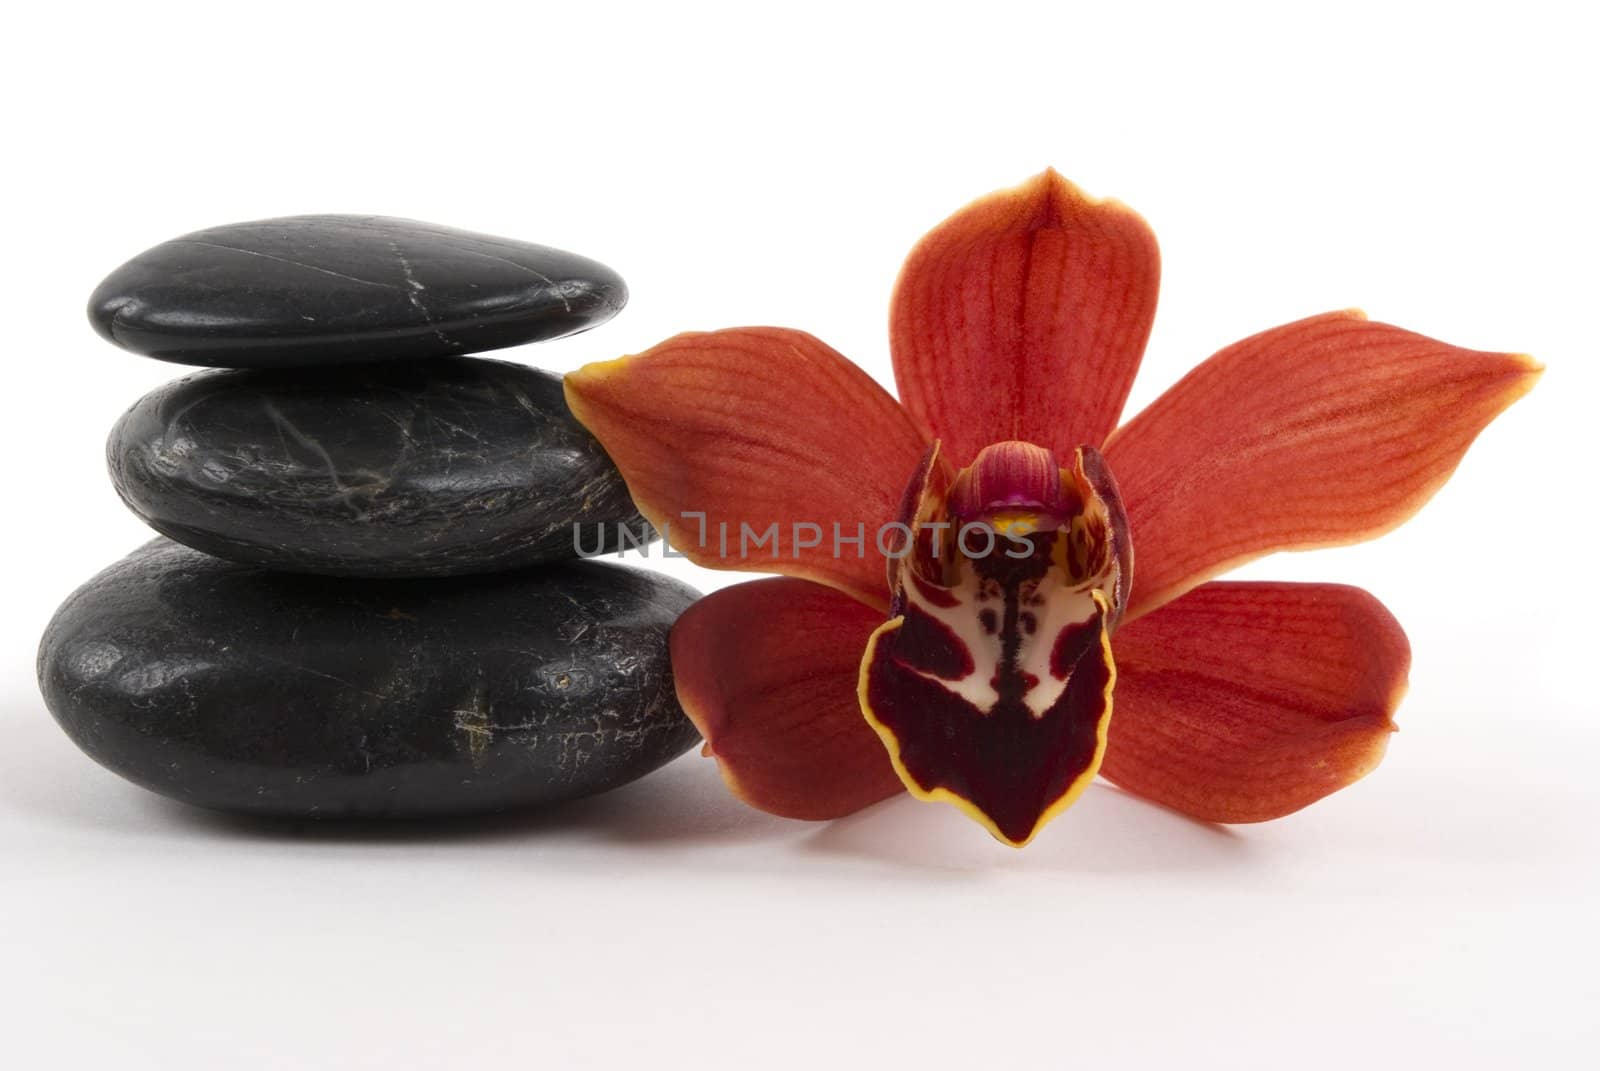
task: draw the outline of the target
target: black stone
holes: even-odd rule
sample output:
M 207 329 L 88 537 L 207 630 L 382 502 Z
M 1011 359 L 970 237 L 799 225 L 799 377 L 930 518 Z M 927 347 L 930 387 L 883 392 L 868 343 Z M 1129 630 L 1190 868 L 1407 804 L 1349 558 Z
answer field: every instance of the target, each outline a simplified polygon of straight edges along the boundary
M 600 444 L 567 410 L 559 377 L 522 366 L 481 358 L 455 358 L 316 371 L 212 370 L 169 383 L 141 399 L 114 426 L 106 449 L 114 486 L 131 509 L 160 532 L 192 547 L 233 560 L 297 571 L 368 577 L 422 577 L 488 572 L 574 556 L 618 548 L 623 524 L 635 539 L 650 528 L 636 512 L 622 478 Z
M 652 771 L 693 744 L 698 736 L 675 699 L 667 646 L 670 624 L 695 597 L 691 589 L 658 574 L 613 564 L 578 562 L 465 581 L 314 580 L 230 563 L 157 539 L 100 574 L 65 601 L 44 633 L 37 667 L 46 704 L 74 742 L 99 763 L 139 785 L 187 803 L 233 812 L 286 817 L 401 818 L 497 811 L 568 799 L 613 788 Z
M 89 315 L 96 330 L 114 344 L 137 353 L 181 363 L 233 368 L 269 368 L 466 354 L 559 337 L 601 324 L 622 309 L 628 295 L 622 277 L 596 261 L 549 247 L 414 221 L 374 216 L 312 215 L 277 218 L 215 227 L 161 243 L 118 268 L 101 283 L 90 299 Z

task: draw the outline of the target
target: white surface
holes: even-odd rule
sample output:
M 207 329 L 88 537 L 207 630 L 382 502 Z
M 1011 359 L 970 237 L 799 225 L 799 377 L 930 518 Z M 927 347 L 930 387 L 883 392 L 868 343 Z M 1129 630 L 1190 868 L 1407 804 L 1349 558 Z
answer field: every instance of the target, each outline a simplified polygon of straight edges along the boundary
M 867 4 L 698 6 L 384 5 L 362 10 L 328 4 L 22 8 L 8 16 L 6 318 L 7 609 L 0 626 L 0 1064 L 28 1068 L 695 1067 L 1594 1067 L 1600 721 L 1596 721 L 1593 526 L 1597 270 L 1594 36 L 1573 5 L 1071 5 L 874 8 Z M 182 370 L 115 351 L 90 333 L 81 306 L 99 277 L 139 249 L 201 225 L 300 211 L 368 211 L 412 216 L 567 246 L 614 264 L 635 292 L 623 317 L 594 333 L 514 354 L 559 369 L 642 348 L 678 330 L 766 322 L 809 328 L 888 380 L 884 310 L 899 259 L 922 232 L 968 199 L 1049 165 L 1142 211 L 1163 241 L 1164 295 L 1136 406 L 1225 342 L 1301 315 L 1346 306 L 1469 346 L 1532 351 L 1551 369 L 1539 388 L 1483 436 L 1450 486 L 1408 528 L 1367 547 L 1262 561 L 1247 575 L 1360 582 L 1384 599 L 1410 630 L 1417 664 L 1388 761 L 1369 780 L 1287 821 L 1229 831 L 1202 826 L 1098 786 L 1022 854 L 1003 848 L 951 810 L 899 800 L 828 827 L 788 823 L 740 808 L 694 756 L 616 794 L 535 819 L 367 836 L 240 825 L 180 808 L 123 783 L 74 751 L 45 713 L 32 679 L 36 636 L 66 593 L 146 536 L 106 483 L 102 438 L 124 406 Z M 675 565 L 705 587 L 728 580 Z

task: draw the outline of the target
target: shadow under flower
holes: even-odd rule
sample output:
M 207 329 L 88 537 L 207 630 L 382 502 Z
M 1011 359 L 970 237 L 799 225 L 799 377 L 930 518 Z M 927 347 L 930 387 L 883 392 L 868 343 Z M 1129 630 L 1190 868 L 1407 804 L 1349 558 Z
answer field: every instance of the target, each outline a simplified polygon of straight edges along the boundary
M 1047 827 L 1026 849 L 1019 851 L 997 842 L 951 806 L 923 804 L 903 796 L 824 826 L 803 842 L 803 850 L 826 855 L 854 857 L 904 869 L 953 873 L 976 873 L 1000 870 L 1054 870 L 1090 874 L 1154 873 L 1249 866 L 1260 857 L 1255 844 L 1246 836 L 1224 826 L 1201 822 L 1151 804 L 1103 782 L 1096 782 L 1068 814 Z

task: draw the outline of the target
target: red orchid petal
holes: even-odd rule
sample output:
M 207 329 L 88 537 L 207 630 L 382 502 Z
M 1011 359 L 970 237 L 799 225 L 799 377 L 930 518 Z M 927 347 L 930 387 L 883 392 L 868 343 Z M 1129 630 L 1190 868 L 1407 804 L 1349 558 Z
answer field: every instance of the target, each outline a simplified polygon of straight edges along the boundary
M 671 635 L 672 661 L 680 702 L 701 732 L 733 794 L 761 810 L 791 818 L 824 819 L 846 815 L 903 790 L 875 734 L 862 717 L 857 696 L 857 669 L 871 633 L 882 621 L 881 614 L 821 585 L 785 577 L 736 584 L 699 600 L 678 619 Z
M 1532 387 L 1540 368 L 1524 356 L 1466 350 L 1347 312 L 1318 316 L 1270 330 L 1227 347 L 1200 365 L 1110 438 L 1104 452 L 1121 488 L 1138 563 L 1128 621 L 1235 565 L 1272 551 L 1334 545 L 1371 538 L 1398 525 L 1423 505 L 1445 481 L 1473 440 L 1492 418 Z
M 639 355 L 586 366 L 566 378 L 567 404 L 600 440 L 621 471 L 641 512 L 656 526 L 671 525 L 672 546 L 706 567 L 783 573 L 822 582 L 881 608 L 887 604 L 885 559 L 878 545 L 879 527 L 895 516 L 907 475 L 916 469 L 927 443 L 902 408 L 864 372 L 814 337 L 794 330 L 758 327 L 679 335 Z
M 1399 624 L 1375 598 L 1358 588 L 1323 584 L 1212 582 L 1118 630 L 1116 708 L 1102 774 L 1123 788 L 1203 820 L 1232 823 L 1261 821 L 1291 813 L 1366 775 L 1379 763 L 1393 728 L 1391 716 L 1403 693 L 1410 662 L 1409 645 Z
M 1144 350 L 1156 306 L 1160 260 L 1153 234 L 1135 212 L 1113 201 L 1093 201 L 1051 169 L 1022 185 L 978 200 L 939 225 L 914 248 L 901 271 L 891 306 L 891 341 L 896 380 L 903 403 L 931 435 L 943 439 L 948 461 L 961 468 L 989 443 L 1018 439 L 1046 447 L 1064 459 L 1080 444 L 1098 445 L 1116 424 Z

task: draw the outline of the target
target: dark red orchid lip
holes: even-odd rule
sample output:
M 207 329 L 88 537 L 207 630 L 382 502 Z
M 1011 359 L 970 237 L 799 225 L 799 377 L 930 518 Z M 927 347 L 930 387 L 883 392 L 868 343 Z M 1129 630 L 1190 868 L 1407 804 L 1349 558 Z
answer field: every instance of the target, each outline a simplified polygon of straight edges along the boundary
M 1051 171 L 978 201 L 935 228 L 909 255 L 892 298 L 891 347 L 900 401 L 812 335 L 770 327 L 679 335 L 639 355 L 587 367 L 567 378 L 568 403 L 617 461 L 643 514 L 659 526 L 691 512 L 713 527 L 826 521 L 873 531 L 886 523 L 971 522 L 1005 536 L 1024 520 L 1063 551 L 1050 561 L 1063 577 L 1093 575 L 1097 553 L 1126 564 L 1116 578 L 1073 594 L 1079 614 L 1049 618 L 1052 643 L 1016 644 L 1016 658 L 984 651 L 985 610 L 995 610 L 993 637 L 1008 633 L 1000 613 L 1013 580 L 1020 623 L 1022 573 L 992 572 L 999 604 L 953 588 L 920 543 L 903 559 L 869 544 L 859 556 L 808 549 L 760 563 L 787 578 L 731 586 L 700 601 L 681 618 L 672 638 L 679 695 L 736 794 L 770 812 L 814 819 L 846 814 L 907 786 L 922 797 L 960 800 L 1005 841 L 1023 843 L 1100 771 L 1128 789 L 1203 819 L 1252 822 L 1289 813 L 1359 779 L 1381 756 L 1410 662 L 1404 632 L 1369 594 L 1336 585 L 1222 584 L 1210 578 L 1264 553 L 1368 540 L 1404 522 L 1444 483 L 1480 430 L 1534 384 L 1541 369 L 1525 356 L 1462 349 L 1345 311 L 1269 329 L 1217 352 L 1130 421 L 1118 423 L 1151 326 L 1160 271 L 1154 238 L 1140 217 L 1119 203 L 1093 200 Z M 1094 495 L 1051 479 L 1043 458 L 1075 459 Z M 750 568 L 709 546 L 679 548 L 709 568 Z M 1028 446 L 961 480 L 987 446 Z M 1034 704 L 972 702 L 991 681 Z M 1071 718 L 1040 718 L 1054 700 L 1072 691 Z M 1090 498 L 1124 521 L 1094 529 Z
M 919 468 L 902 501 L 901 523 L 912 532 L 913 552 L 890 564 L 891 616 L 871 637 L 861 663 L 858 696 L 863 715 L 882 741 L 902 782 L 917 798 L 955 803 L 1004 842 L 1020 847 L 1080 796 L 1099 769 L 1104 756 L 1116 673 L 1110 639 L 1131 581 L 1131 554 L 1120 497 L 1097 450 L 1081 446 L 1065 470 L 1050 451 L 1023 442 L 990 445 L 956 476 L 940 500 L 937 445 Z M 966 529 L 979 524 L 995 534 L 988 541 L 942 540 L 941 522 Z

